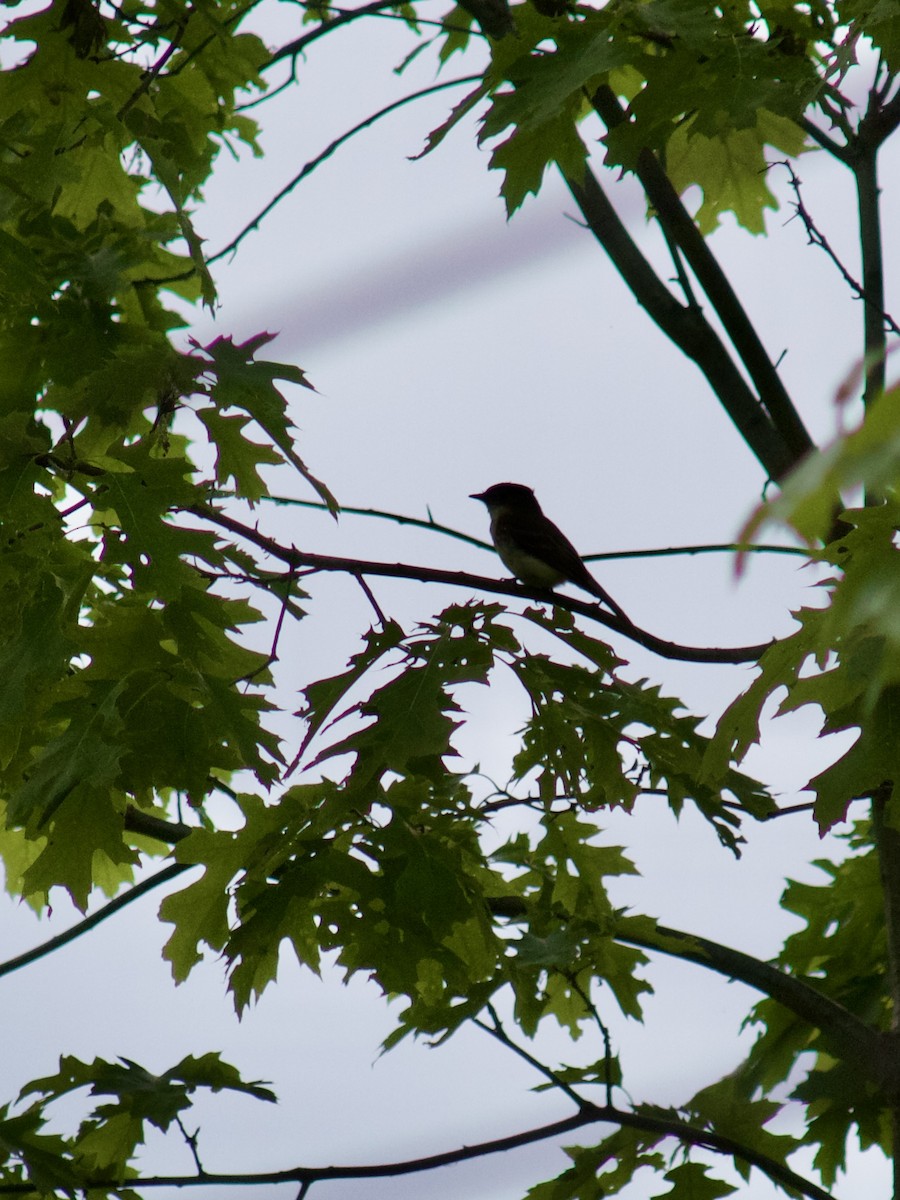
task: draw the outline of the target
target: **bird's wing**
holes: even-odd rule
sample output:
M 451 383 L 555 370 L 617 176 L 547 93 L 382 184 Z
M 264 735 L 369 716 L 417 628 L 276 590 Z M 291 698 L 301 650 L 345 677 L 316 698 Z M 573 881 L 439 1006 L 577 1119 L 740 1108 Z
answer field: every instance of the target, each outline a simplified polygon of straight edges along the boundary
M 558 527 L 546 518 L 539 522 L 528 519 L 520 519 L 514 514 L 507 514 L 504 519 L 505 531 L 521 551 L 557 569 L 563 577 L 601 600 L 615 614 L 626 623 L 631 624 L 630 618 L 601 585 L 595 580 L 575 548 Z

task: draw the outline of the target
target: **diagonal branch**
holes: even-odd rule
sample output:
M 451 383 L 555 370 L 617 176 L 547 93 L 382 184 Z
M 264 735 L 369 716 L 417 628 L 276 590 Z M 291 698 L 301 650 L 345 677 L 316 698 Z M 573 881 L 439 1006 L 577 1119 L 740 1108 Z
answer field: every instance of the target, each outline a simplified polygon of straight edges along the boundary
M 337 15 L 325 20 L 315 28 L 281 47 L 273 53 L 265 65 L 266 69 L 287 58 L 297 58 L 307 46 L 341 26 L 363 17 L 378 14 L 386 10 L 396 9 L 397 5 L 396 0 L 372 0 L 374 1 L 353 9 L 338 10 Z
M 796 462 L 771 418 L 747 384 L 718 335 L 699 308 L 684 306 L 675 299 L 659 278 L 630 235 L 592 172 L 587 168 L 582 182 L 566 175 L 565 180 L 589 227 L 642 307 L 672 342 L 697 365 L 707 379 L 743 438 L 770 478 L 781 479 Z
M 137 900 L 151 890 L 168 882 L 190 868 L 192 864 L 172 864 L 132 887 L 106 904 L 96 912 L 78 922 L 67 930 L 24 952 L 0 964 L 0 977 L 10 974 L 52 953 L 86 933 L 126 906 Z M 169 839 L 176 840 L 176 832 L 179 827 L 173 824 L 170 828 Z
M 681 200 L 658 159 L 649 149 L 643 149 L 638 156 L 635 172 L 643 186 L 661 224 L 671 238 L 681 249 L 696 278 L 715 310 L 758 392 L 759 397 L 781 438 L 793 466 L 813 447 L 813 443 L 778 373 L 730 282 Z M 596 89 L 590 100 L 609 130 L 623 124 L 627 118 L 615 93 L 607 84 Z
M 845 165 L 849 165 L 851 157 L 846 146 L 843 146 L 828 135 L 825 131 L 821 129 L 809 118 L 803 117 L 800 123 L 805 132 L 823 149 Z
M 617 940 L 670 955 L 705 967 L 729 978 L 738 980 L 770 997 L 826 1035 L 840 1051 L 840 1058 L 857 1063 L 871 1078 L 883 1083 L 897 1075 L 896 1055 L 888 1052 L 885 1036 L 864 1023 L 840 1004 L 824 995 L 809 984 L 743 952 L 699 936 L 658 925 L 647 935 L 631 930 L 616 932 Z
M 224 247 L 208 258 L 208 266 L 236 250 L 245 237 L 258 228 L 267 215 L 307 177 L 334 154 L 346 142 L 384 117 L 414 101 L 446 89 L 480 81 L 482 76 L 473 75 L 440 82 L 401 97 L 371 114 L 335 139 L 319 154 L 307 162 L 293 178 L 289 180 L 241 231 Z
M 695 964 L 731 979 L 739 981 L 770 997 L 828 1037 L 842 1059 L 854 1062 L 874 1080 L 889 1090 L 900 1077 L 900 1060 L 889 1039 L 863 1022 L 837 1002 L 824 995 L 808 982 L 789 975 L 768 963 L 706 938 L 653 923 L 629 921 L 611 934 L 617 941 L 666 954 Z M 528 911 L 525 901 L 518 897 L 501 897 L 489 901 L 492 914 L 517 921 L 524 919 Z

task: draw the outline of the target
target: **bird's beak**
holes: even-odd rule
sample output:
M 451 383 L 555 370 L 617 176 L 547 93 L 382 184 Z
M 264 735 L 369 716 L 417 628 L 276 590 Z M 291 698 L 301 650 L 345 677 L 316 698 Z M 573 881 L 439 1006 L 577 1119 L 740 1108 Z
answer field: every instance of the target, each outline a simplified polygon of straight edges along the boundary
M 469 498 L 475 499 L 484 502 L 484 493 L 473 493 L 475 494 L 470 494 Z

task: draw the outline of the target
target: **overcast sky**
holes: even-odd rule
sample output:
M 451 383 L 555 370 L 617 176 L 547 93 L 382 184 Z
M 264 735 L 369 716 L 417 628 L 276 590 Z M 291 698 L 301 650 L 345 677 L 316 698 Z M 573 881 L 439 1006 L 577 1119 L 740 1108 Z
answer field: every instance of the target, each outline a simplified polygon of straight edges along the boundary
M 764 476 L 695 369 L 658 335 L 574 216 L 574 206 L 556 177 L 507 224 L 495 176 L 466 123 L 423 161 L 410 161 L 456 97 L 451 91 L 395 113 L 345 146 L 298 188 L 215 272 L 223 301 L 214 321 L 201 316 L 191 333 L 199 337 L 281 331 L 270 356 L 301 365 L 319 391 L 294 395 L 299 453 L 343 502 L 426 516 L 485 537 L 486 512 L 467 496 L 505 478 L 528 483 L 583 553 L 731 540 L 760 496 Z M 244 1098 L 203 1103 L 201 1153 L 210 1172 L 405 1159 L 507 1134 L 568 1114 L 568 1104 L 528 1091 L 541 1080 L 477 1031 L 463 1032 L 439 1050 L 411 1044 L 379 1058 L 378 1043 L 392 1029 L 392 1012 L 369 983 L 301 973 L 286 955 L 281 979 L 239 1025 L 230 1012 L 220 964 L 208 961 L 176 992 L 159 957 L 167 933 L 154 919 L 159 897 L 151 896 L 64 951 L 2 982 L 7 1018 L 3 1096 L 55 1067 L 57 1054 L 127 1056 L 162 1071 L 185 1054 L 219 1049 L 249 1077 L 271 1080 L 282 1102 L 277 1111 Z M 810 859 L 827 851 L 804 816 L 752 830 L 743 860 L 735 863 L 689 812 L 678 824 L 652 796 L 631 816 L 600 817 L 608 842 L 625 845 L 643 873 L 617 888 L 616 901 L 761 956 L 771 955 L 795 923 L 776 907 L 785 877 L 819 880 Z M 401 24 L 384 21 L 344 30 L 310 47 L 296 86 L 260 109 L 266 159 L 223 163 L 197 222 L 211 252 L 227 242 L 309 159 L 371 111 L 432 81 L 432 60 L 423 54 L 400 79 L 390 73 L 411 45 Z M 774 357 L 784 352 L 783 375 L 815 437 L 828 438 L 834 427 L 832 396 L 859 351 L 862 314 L 831 267 L 786 210 L 769 218 L 770 239 L 752 239 L 727 225 L 712 240 Z M 664 638 L 701 645 L 751 644 L 791 629 L 790 608 L 809 600 L 813 576 L 788 557 L 754 561 L 739 582 L 727 556 L 604 563 L 595 573 L 637 622 Z M 601 1000 L 635 1101 L 676 1104 L 735 1064 L 748 1036 L 737 1033 L 752 994 L 689 967 L 654 959 L 646 1026 L 622 1020 L 608 998 Z M 263 508 L 260 526 L 309 550 L 504 574 L 495 558 L 455 540 L 362 518 Z M 316 1186 L 316 1200 L 436 1197 L 511 1200 L 564 1166 L 559 1150 L 544 1146 L 406 1180 Z M 334 575 L 311 580 L 310 618 L 287 632 L 280 648 L 286 690 L 343 666 L 372 615 L 357 585 Z M 635 678 L 647 675 L 701 714 L 716 714 L 749 679 L 748 670 L 665 663 L 622 639 L 613 640 Z M 790 801 L 836 746 L 819 742 L 813 714 L 777 721 L 749 765 Z M 513 689 L 502 683 L 464 699 L 473 716 L 459 747 L 498 779 L 506 779 L 514 731 L 525 714 Z M 855 271 L 851 180 L 817 154 L 801 164 L 808 206 Z M 409 626 L 467 595 L 400 581 L 373 582 L 380 604 Z M 64 896 L 44 920 L 7 904 L 4 958 L 57 932 L 74 918 Z M 645 224 L 639 196 L 627 183 L 612 187 L 618 207 L 664 270 L 661 241 Z M 602 1050 L 587 1037 L 575 1046 L 548 1030 L 538 1052 L 567 1061 L 597 1058 Z M 887 1187 L 883 1163 L 874 1160 L 834 1193 L 846 1200 Z M 147 1170 L 191 1171 L 186 1148 L 161 1148 L 151 1138 Z M 292 34 L 298 10 L 287 4 L 268 34 L 273 45 Z M 755 1173 L 741 1197 L 767 1200 L 775 1191 Z M 896 260 L 896 213 L 886 211 L 887 264 Z M 661 1189 L 640 1179 L 624 1200 L 645 1200 Z M 245 1191 L 256 1200 L 294 1195 L 291 1187 Z M 278 489 L 302 497 L 309 495 L 286 473 Z

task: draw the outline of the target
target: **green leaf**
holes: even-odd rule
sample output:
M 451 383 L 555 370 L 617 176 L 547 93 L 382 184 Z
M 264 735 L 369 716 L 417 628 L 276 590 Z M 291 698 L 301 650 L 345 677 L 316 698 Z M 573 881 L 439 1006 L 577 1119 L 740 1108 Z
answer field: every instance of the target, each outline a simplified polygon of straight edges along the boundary
M 46 1103 L 80 1089 L 88 1089 L 90 1097 L 111 1097 L 109 1101 L 95 1104 L 89 1117 L 82 1122 L 74 1148 L 79 1165 L 88 1176 L 105 1175 L 113 1179 L 129 1175 L 129 1162 L 144 1139 L 145 1122 L 164 1132 L 193 1104 L 193 1095 L 200 1087 L 215 1092 L 228 1090 L 246 1094 L 257 1099 L 274 1102 L 275 1095 L 260 1083 L 244 1081 L 237 1070 L 213 1052 L 199 1058 L 189 1056 L 160 1076 L 126 1057 L 112 1063 L 98 1058 L 89 1064 L 71 1056 L 61 1057 L 57 1074 L 36 1080 L 24 1088 L 20 1098 L 39 1094 Z
M 581 110 L 582 100 L 579 94 L 565 105 L 552 117 L 533 128 L 517 129 L 493 150 L 490 161 L 491 168 L 503 171 L 505 178 L 501 189 L 508 215 L 512 215 L 529 194 L 538 194 L 547 166 L 557 163 L 565 174 L 577 182 L 583 180 L 587 151 L 576 129 L 575 121 Z
M 674 187 L 682 195 L 693 185 L 700 186 L 704 199 L 694 218 L 702 234 L 709 235 L 717 228 L 724 213 L 732 212 L 740 225 L 749 232 L 757 235 L 765 233 L 764 213 L 766 209 L 777 210 L 778 204 L 767 183 L 765 147 L 769 145 L 785 155 L 796 156 L 804 149 L 805 135 L 800 127 L 789 119 L 761 109 L 757 114 L 755 126 L 736 130 L 725 123 L 719 133 L 707 134 L 695 129 L 696 120 L 681 123 L 668 141 L 665 160 L 668 175 Z
M 418 154 L 411 156 L 411 161 L 415 161 L 428 155 L 440 144 L 451 130 L 467 115 L 488 92 L 487 84 L 480 84 L 453 107 L 448 117 L 438 126 L 429 133 L 424 148 Z
M 182 982 L 202 957 L 198 947 L 203 941 L 219 952 L 227 940 L 229 932 L 228 912 L 230 884 L 243 867 L 244 847 L 234 835 L 195 828 L 176 848 L 176 860 L 187 865 L 204 865 L 204 873 L 200 880 L 165 898 L 160 907 L 159 914 L 162 921 L 173 924 L 175 928 L 164 949 L 163 956 L 171 963 L 175 982 Z
M 333 514 L 339 509 L 337 503 L 325 485 L 313 476 L 295 451 L 285 398 L 275 385 L 275 380 L 283 380 L 314 390 L 303 372 L 297 366 L 256 360 L 256 352 L 274 338 L 275 334 L 261 333 L 238 345 L 230 337 L 219 337 L 202 349 L 209 360 L 205 370 L 212 380 L 211 393 L 219 411 L 225 413 L 231 406 L 243 410 L 262 428 L 284 456 L 317 492 Z
M 233 478 L 236 494 L 252 503 L 267 495 L 268 489 L 257 469 L 261 464 L 272 465 L 282 462 L 281 456 L 269 446 L 255 442 L 244 435 L 244 428 L 250 421 L 249 417 L 238 414 L 228 417 L 224 416 L 216 410 L 207 408 L 198 410 L 197 416 L 206 427 L 216 452 L 216 479 L 220 486 L 225 486 Z
M 665 1159 L 654 1147 L 662 1137 L 624 1126 L 594 1147 L 566 1147 L 565 1152 L 574 1164 L 553 1180 L 539 1184 L 528 1191 L 529 1200 L 602 1200 L 615 1195 L 630 1184 L 639 1170 L 648 1167 L 655 1171 L 662 1170 Z
M 655 1194 L 654 1200 L 710 1200 L 718 1200 L 722 1197 L 735 1194 L 738 1189 L 710 1175 L 709 1166 L 687 1161 L 665 1173 L 664 1179 L 672 1185 L 668 1191 Z
M 397 648 L 404 635 L 400 626 L 391 620 L 386 626 L 370 630 L 366 633 L 364 648 L 350 659 L 348 670 L 338 675 L 311 683 L 302 690 L 306 703 L 300 714 L 307 721 L 307 730 L 298 755 L 302 754 L 308 744 L 334 712 L 337 705 L 343 701 L 347 694 L 366 672 L 388 652 Z
M 81 1186 L 82 1177 L 71 1157 L 69 1143 L 59 1135 L 39 1133 L 44 1121 L 39 1107 L 33 1106 L 26 1111 L 10 1118 L 4 1109 L 0 1122 L 0 1158 L 7 1173 L 13 1167 L 14 1179 L 27 1179 L 44 1194 L 53 1195 L 62 1190 L 72 1193 Z
M 836 498 L 846 490 L 863 487 L 894 500 L 900 485 L 900 386 L 896 386 L 868 406 L 864 420 L 855 430 L 840 436 L 822 450 L 811 452 L 783 483 L 778 498 L 758 509 L 742 532 L 742 538 L 749 542 L 769 523 L 787 523 L 810 545 L 827 540 L 834 525 Z M 858 381 L 859 369 L 855 370 L 842 389 L 849 394 Z

